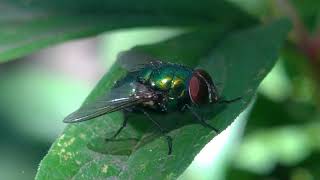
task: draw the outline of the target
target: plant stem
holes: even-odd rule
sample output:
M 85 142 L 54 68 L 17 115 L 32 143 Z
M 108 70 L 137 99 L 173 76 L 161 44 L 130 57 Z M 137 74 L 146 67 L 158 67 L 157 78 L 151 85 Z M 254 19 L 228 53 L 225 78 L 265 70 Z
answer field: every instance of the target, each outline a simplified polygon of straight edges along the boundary
M 286 0 L 275 0 L 276 4 L 284 15 L 288 17 L 293 23 L 294 28 L 293 29 L 294 42 L 298 49 L 306 56 L 309 61 L 310 62 L 308 62 L 312 70 L 313 78 L 315 81 L 317 91 L 315 92 L 320 92 L 320 28 L 317 29 L 315 34 L 313 35 L 310 33 L 308 31 L 300 17 L 299 13 L 297 11 L 293 6 L 290 1 Z M 318 106 L 320 109 L 320 95 L 319 93 L 315 93 L 315 95 L 317 99 Z

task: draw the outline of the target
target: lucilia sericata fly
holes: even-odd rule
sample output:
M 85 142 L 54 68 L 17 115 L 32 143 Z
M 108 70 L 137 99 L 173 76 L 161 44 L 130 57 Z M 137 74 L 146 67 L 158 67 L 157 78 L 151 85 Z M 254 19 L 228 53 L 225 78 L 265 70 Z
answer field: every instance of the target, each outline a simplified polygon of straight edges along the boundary
M 166 134 L 166 130 L 161 127 L 160 123 L 151 117 L 149 112 L 154 111 L 162 113 L 168 113 L 176 111 L 182 111 L 189 110 L 197 121 L 204 126 L 213 130 L 217 133 L 220 131 L 209 124 L 196 112 L 194 107 L 198 108 L 203 105 L 215 103 L 229 103 L 237 100 L 241 98 L 230 100 L 222 100 L 219 96 L 216 86 L 209 74 L 205 71 L 201 69 L 194 69 L 178 64 L 160 61 L 142 54 L 129 51 L 119 55 L 118 62 L 129 72 L 126 76 L 115 83 L 114 87 L 105 96 L 101 97 L 93 103 L 84 105 L 76 111 L 71 114 L 64 119 L 64 123 L 74 123 L 89 120 L 102 115 L 121 110 L 132 112 L 139 112 L 144 114 L 160 131 L 167 140 L 168 146 L 168 154 L 172 153 L 172 138 Z M 123 124 L 116 132 L 111 139 L 115 139 L 117 136 L 126 125 L 128 119 L 124 118 Z

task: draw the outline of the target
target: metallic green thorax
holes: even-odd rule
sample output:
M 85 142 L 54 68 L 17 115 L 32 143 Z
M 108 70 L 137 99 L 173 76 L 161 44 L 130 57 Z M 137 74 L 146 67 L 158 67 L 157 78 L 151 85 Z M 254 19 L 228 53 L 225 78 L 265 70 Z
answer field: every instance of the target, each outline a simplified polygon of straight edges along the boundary
M 163 92 L 162 102 L 161 103 L 165 107 L 159 107 L 166 111 L 177 110 L 177 108 L 181 108 L 182 105 L 184 105 L 188 97 L 188 83 L 192 74 L 193 70 L 181 65 L 169 63 L 164 63 L 162 64 L 152 65 L 144 67 L 138 74 L 138 81 L 150 87 L 155 90 Z M 153 107 L 156 108 L 158 107 Z

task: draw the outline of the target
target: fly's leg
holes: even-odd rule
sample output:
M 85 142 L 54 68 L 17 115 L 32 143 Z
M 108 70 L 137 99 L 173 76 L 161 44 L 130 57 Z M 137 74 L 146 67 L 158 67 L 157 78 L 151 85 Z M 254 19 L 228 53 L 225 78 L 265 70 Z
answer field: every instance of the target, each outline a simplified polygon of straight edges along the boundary
M 198 122 L 201 122 L 199 123 L 203 125 L 203 126 L 208 128 L 214 131 L 218 134 L 220 131 L 206 122 L 203 118 L 201 118 L 199 114 L 192 109 L 188 104 L 185 104 L 184 108 L 182 109 L 188 108 Z
M 221 100 L 217 102 L 220 104 L 227 104 L 235 102 L 242 99 L 242 97 L 238 97 L 230 100 Z
M 162 134 L 166 139 L 168 144 L 168 154 L 169 156 L 172 152 L 172 137 L 171 137 L 167 135 L 166 136 L 166 132 L 160 125 L 156 120 L 152 119 L 152 118 L 146 111 L 142 110 L 141 110 L 147 118 L 155 124 Z
M 128 122 L 127 118 L 124 118 L 122 125 L 117 131 L 111 138 L 108 138 L 105 140 L 109 141 L 110 140 L 114 140 L 126 126 L 127 124 L 127 120 Z

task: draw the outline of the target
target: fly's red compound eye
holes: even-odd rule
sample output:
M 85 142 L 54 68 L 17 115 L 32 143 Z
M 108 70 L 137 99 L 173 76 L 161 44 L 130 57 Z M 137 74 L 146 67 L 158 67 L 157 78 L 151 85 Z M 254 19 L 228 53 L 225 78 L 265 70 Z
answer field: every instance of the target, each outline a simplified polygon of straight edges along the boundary
M 195 104 L 203 104 L 216 102 L 218 99 L 218 95 L 215 87 L 211 78 L 209 74 L 203 70 L 199 69 L 197 69 L 193 73 L 189 83 L 189 93 L 191 101 Z
M 194 73 L 191 78 L 189 84 L 189 93 L 191 101 L 196 104 L 204 104 L 208 103 L 208 97 L 209 95 L 208 88 L 207 84 L 204 79 L 200 77 L 197 73 Z

